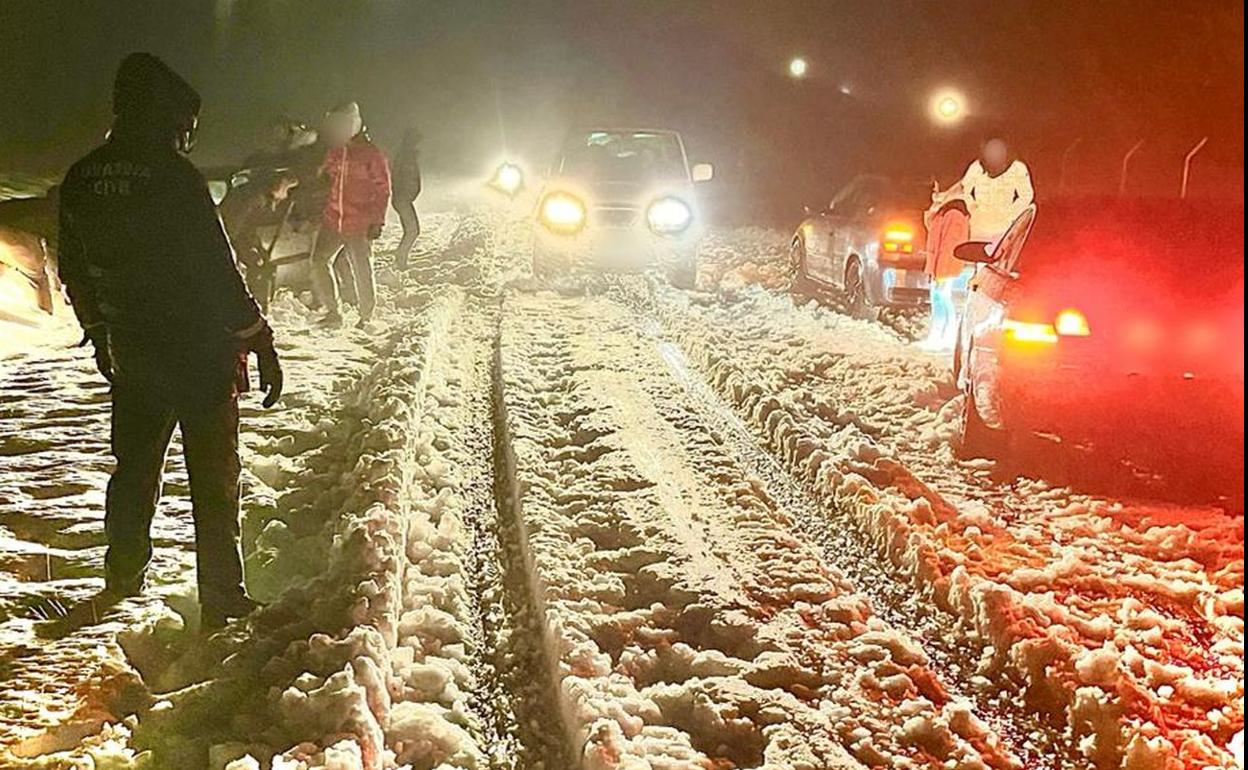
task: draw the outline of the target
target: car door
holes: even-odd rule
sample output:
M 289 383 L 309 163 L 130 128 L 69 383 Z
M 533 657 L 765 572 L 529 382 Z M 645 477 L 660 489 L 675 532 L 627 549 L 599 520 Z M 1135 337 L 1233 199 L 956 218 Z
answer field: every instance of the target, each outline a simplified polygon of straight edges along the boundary
M 826 260 L 827 250 L 827 225 L 828 209 L 811 214 L 803 224 L 801 230 L 801 236 L 805 248 L 806 262 L 806 272 L 809 277 L 819 279 L 822 274 L 822 264 Z
M 853 227 L 859 215 L 860 180 L 854 180 L 841 191 L 833 200 L 823 224 L 825 244 L 825 253 L 820 264 L 819 273 L 816 277 L 827 284 L 840 288 L 843 284 L 845 264 L 852 240 Z
M 1031 207 L 1022 214 L 1002 237 L 994 250 L 995 262 L 979 266 L 969 286 L 962 324 L 966 370 L 980 403 L 989 404 L 995 386 L 1003 326 L 1010 310 L 1005 301 L 1011 287 L 1018 277 L 1015 271 L 1019 256 L 1034 221 L 1035 209 Z

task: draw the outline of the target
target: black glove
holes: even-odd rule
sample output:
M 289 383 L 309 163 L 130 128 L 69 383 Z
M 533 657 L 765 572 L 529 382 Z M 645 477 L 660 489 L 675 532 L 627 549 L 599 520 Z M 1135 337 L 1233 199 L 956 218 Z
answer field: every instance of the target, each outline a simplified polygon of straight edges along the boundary
M 376 240 L 380 238 L 383 230 L 383 225 L 379 224 L 370 225 L 367 233 L 369 240 Z
M 111 354 L 109 350 L 107 331 L 102 328 L 94 328 L 85 331 L 83 339 L 80 346 L 90 342 L 94 350 L 94 358 L 97 369 L 106 380 L 111 383 L 114 375 Z
M 258 330 L 243 340 L 244 349 L 256 354 L 261 390 L 266 394 L 262 404 L 266 408 L 274 407 L 281 395 L 283 388 L 283 372 L 274 346 L 272 329 L 262 321 Z
M 272 347 L 256 351 L 260 384 L 260 389 L 266 394 L 262 404 L 266 409 L 274 406 L 282 395 L 284 376 L 276 351 Z

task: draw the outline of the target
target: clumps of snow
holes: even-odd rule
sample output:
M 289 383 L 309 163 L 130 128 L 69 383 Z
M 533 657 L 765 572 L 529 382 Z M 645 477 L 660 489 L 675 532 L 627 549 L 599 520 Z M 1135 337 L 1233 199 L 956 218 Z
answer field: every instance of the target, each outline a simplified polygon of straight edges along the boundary
M 797 541 L 757 480 L 749 478 L 697 414 L 653 343 L 639 334 L 637 317 L 606 300 L 512 296 L 505 301 L 498 357 L 502 440 L 510 508 L 518 518 L 569 743 L 587 769 L 760 767 L 787 770 L 860 766 L 998 768 L 1018 766 L 965 704 L 950 704 L 921 647 L 875 618 L 865 598 L 850 592 L 814 551 Z
M 956 462 L 945 440 L 956 412 L 946 363 L 903 343 L 894 333 L 758 291 L 743 293 L 727 306 L 690 302 L 687 295 L 659 290 L 657 307 L 667 328 L 717 391 L 732 403 L 786 465 L 830 504 L 851 515 L 885 555 L 941 607 L 961 618 L 969 635 L 987 646 L 982 674 L 1005 686 L 1019 680 L 1031 708 L 1064 715 L 1091 759 L 1128 768 L 1233 766 L 1232 735 L 1243 726 L 1243 520 L 1200 509 L 1177 510 L 1096 499 L 1026 478 L 994 491 L 986 482 L 984 467 Z
M 789 280 L 789 247 L 791 235 L 775 229 L 755 227 L 741 227 L 729 229 L 712 229 L 707 235 L 699 251 L 698 266 L 700 284 L 728 292 L 736 292 L 753 285 L 774 289 L 786 288 Z

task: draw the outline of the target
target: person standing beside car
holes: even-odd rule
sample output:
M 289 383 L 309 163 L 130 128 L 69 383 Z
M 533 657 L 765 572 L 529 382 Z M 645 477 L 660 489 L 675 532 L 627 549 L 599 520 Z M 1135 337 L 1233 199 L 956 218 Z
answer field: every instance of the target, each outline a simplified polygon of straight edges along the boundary
M 394 158 L 392 180 L 392 191 L 391 205 L 399 216 L 403 231 L 401 240 L 395 254 L 395 265 L 397 269 L 406 269 L 411 251 L 421 231 L 420 221 L 414 204 L 422 189 L 422 181 L 420 165 L 420 144 L 423 136 L 416 127 L 410 127 L 404 134 L 400 147 Z
M 358 299 L 360 325 L 368 323 L 375 309 L 376 299 L 372 255 L 372 241 L 380 236 L 391 195 L 391 180 L 389 164 L 384 154 L 367 136 L 357 103 L 349 102 L 329 112 L 325 117 L 321 136 L 328 148 L 319 173 L 327 182 L 328 196 L 323 213 L 322 225 L 313 250 L 311 269 L 314 295 L 326 312 L 320 323 L 327 326 L 340 326 L 342 322 L 334 263 L 341 253 L 345 256 L 347 269 L 340 271 L 344 283 L 349 280 L 351 285 L 342 287 L 345 295 Z
M 928 336 L 920 345 L 929 349 L 950 350 L 955 343 L 961 312 L 954 299 L 955 292 L 965 291 L 974 273 L 974 267 L 960 262 L 953 257 L 954 248 L 967 240 L 995 244 L 1009 228 L 1016 218 L 1034 202 L 1034 191 L 1029 170 L 1025 163 L 1014 157 L 1004 139 L 993 137 L 982 144 L 980 157 L 969 165 L 960 181 L 944 192 L 933 191 L 933 204 L 925 216 L 928 234 L 926 271 L 930 280 L 931 323 Z
M 150 529 L 159 496 L 165 457 L 174 428 L 180 426 L 192 501 L 202 626 L 212 629 L 257 607 L 244 591 L 239 544 L 239 393 L 247 389 L 246 356 L 256 354 L 265 406 L 272 407 L 281 395 L 283 378 L 270 327 L 246 288 L 204 179 L 187 158 L 198 122 L 200 98 L 192 87 L 154 55 L 135 52 L 122 61 L 114 85 L 114 122 L 107 141 L 71 167 L 61 187 L 59 272 L 74 311 L 94 349 L 97 368 L 112 385 L 112 450 L 117 462 L 107 488 L 104 525 L 108 547 L 105 557 L 106 595 L 119 598 L 140 593 L 152 554 Z
M 1023 161 L 1014 157 L 1007 143 L 1002 138 L 991 138 L 983 143 L 980 157 L 969 165 L 961 180 L 942 195 L 943 202 L 959 198 L 965 202 L 970 216 L 970 240 L 994 243 L 1007 231 L 1016 218 L 1034 202 L 1035 195 L 1029 168 Z

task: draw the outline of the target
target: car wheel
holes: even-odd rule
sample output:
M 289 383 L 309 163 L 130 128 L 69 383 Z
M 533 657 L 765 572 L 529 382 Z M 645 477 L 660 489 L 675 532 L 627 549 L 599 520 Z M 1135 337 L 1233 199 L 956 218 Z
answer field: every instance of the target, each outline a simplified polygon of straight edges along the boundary
M 955 454 L 962 459 L 974 459 L 978 458 L 995 459 L 1002 457 L 1009 442 L 1006 431 L 992 428 L 984 422 L 978 410 L 973 391 L 968 391 L 965 395 L 954 445 Z
M 697 271 L 698 261 L 696 249 L 692 254 L 682 256 L 666 270 L 667 280 L 673 287 L 684 290 L 693 290 L 697 288 Z
M 807 258 L 805 243 L 801 238 L 794 238 L 790 247 L 786 289 L 792 294 L 805 295 L 807 288 L 806 262 Z
M 865 280 L 860 262 L 853 260 L 846 271 L 844 286 L 845 286 L 845 297 L 847 309 L 851 317 L 861 320 L 874 321 L 879 318 L 879 309 L 871 306 L 867 298 Z

